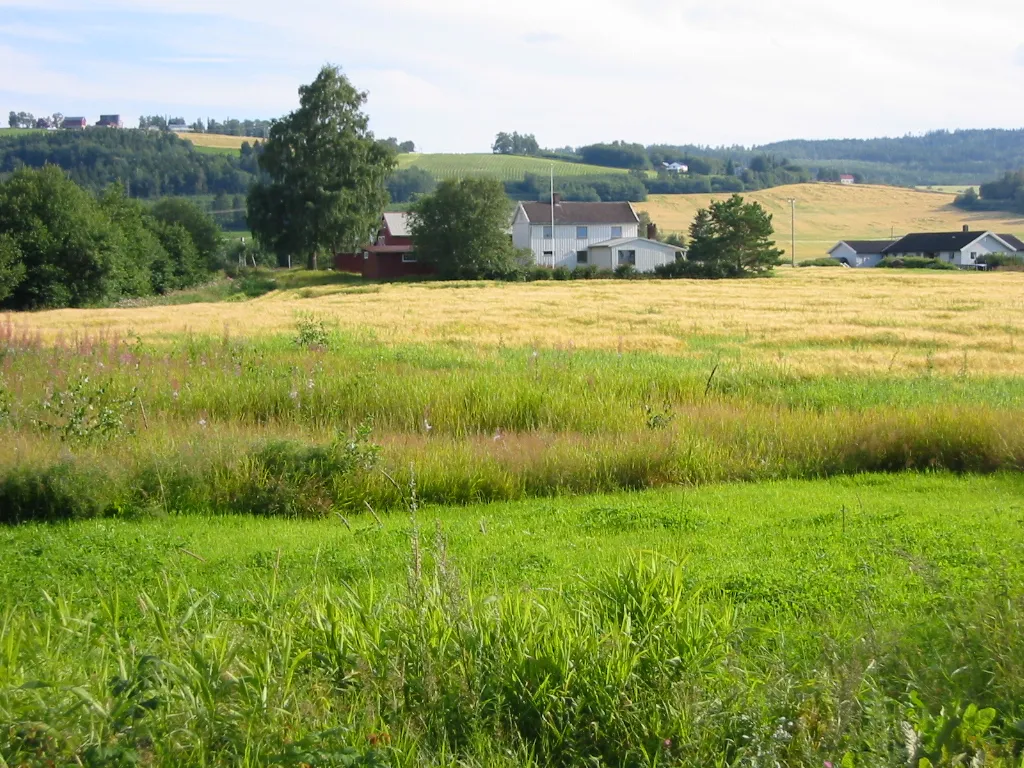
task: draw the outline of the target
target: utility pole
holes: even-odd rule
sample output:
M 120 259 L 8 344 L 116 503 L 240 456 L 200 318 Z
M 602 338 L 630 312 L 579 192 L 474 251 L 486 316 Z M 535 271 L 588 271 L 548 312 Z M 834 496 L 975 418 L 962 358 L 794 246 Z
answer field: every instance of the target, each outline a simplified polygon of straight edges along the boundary
M 791 263 L 793 267 L 796 267 L 796 256 L 795 233 L 795 205 L 796 201 L 795 198 L 790 198 L 789 201 L 791 205 Z
M 554 167 L 551 163 L 550 170 L 550 191 L 551 213 L 551 234 L 552 232 L 551 248 L 552 260 L 551 267 L 554 268 L 556 262 L 555 247 L 555 209 L 554 176 Z

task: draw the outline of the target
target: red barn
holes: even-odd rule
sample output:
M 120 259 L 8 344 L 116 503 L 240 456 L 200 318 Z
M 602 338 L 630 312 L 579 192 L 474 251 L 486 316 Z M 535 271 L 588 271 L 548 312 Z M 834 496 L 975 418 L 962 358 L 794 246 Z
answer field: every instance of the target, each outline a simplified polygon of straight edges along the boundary
M 365 246 L 360 253 L 352 254 L 337 254 L 335 258 L 335 268 L 341 271 L 358 272 L 368 279 L 392 279 L 401 277 L 429 275 L 434 273 L 434 266 L 418 262 L 409 228 L 409 214 L 400 212 L 387 212 L 382 215 L 381 228 L 375 243 Z

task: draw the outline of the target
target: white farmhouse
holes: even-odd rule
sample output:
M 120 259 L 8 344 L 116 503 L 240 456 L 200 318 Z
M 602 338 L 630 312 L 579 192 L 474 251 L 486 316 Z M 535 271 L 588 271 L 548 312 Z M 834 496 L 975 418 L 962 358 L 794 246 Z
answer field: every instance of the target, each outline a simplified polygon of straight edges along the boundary
M 831 257 L 852 267 L 875 267 L 884 257 L 900 257 L 915 256 L 931 258 L 966 269 L 978 268 L 985 263 L 984 257 L 991 254 L 1024 255 L 1024 242 L 1012 235 L 989 232 L 971 231 L 965 226 L 961 232 L 934 233 L 913 233 L 894 241 L 859 241 L 849 240 L 841 241 L 828 252 Z
M 641 237 L 639 231 L 639 217 L 629 202 L 563 202 L 556 193 L 553 204 L 546 202 L 523 202 L 518 205 L 512 221 L 512 239 L 514 247 L 532 250 L 535 263 L 542 266 L 573 269 L 590 265 L 612 269 L 621 265 L 632 265 L 639 271 L 650 272 L 658 265 L 673 262 L 679 248 Z
M 1012 255 L 1017 254 L 1022 243 L 1011 235 L 1001 235 L 991 232 L 970 231 L 966 225 L 961 232 L 943 233 L 921 233 L 908 235 L 885 249 L 883 256 L 920 256 L 932 258 L 964 268 L 977 268 L 979 263 L 984 263 L 984 256 L 997 253 Z
M 882 259 L 884 250 L 896 242 L 893 240 L 846 240 L 838 242 L 829 252 L 829 256 L 850 267 L 875 267 Z

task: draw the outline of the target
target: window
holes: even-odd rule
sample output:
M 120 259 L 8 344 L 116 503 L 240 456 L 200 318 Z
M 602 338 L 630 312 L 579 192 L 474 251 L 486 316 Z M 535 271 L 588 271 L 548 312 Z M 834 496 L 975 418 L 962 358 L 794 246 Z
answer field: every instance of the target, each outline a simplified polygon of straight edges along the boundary
M 971 259 L 972 261 L 976 260 L 977 256 L 977 252 L 972 252 L 971 255 Z
M 588 239 L 588 227 L 584 226 L 577 226 L 576 231 L 576 235 L 577 239 Z
M 588 251 L 584 250 L 579 250 L 581 251 L 577 251 L 576 258 L 577 264 L 588 264 Z
M 402 253 L 402 263 L 416 263 L 417 259 L 416 255 L 412 253 Z
M 553 230 L 552 226 L 548 225 L 543 227 L 543 239 L 553 239 Z
M 542 256 L 546 259 L 553 259 L 553 252 L 551 251 L 544 251 Z
M 621 238 L 623 234 L 623 230 L 621 226 L 613 226 L 611 229 L 611 238 L 614 239 Z
M 630 265 L 635 266 L 636 262 L 636 250 L 618 250 L 618 265 Z

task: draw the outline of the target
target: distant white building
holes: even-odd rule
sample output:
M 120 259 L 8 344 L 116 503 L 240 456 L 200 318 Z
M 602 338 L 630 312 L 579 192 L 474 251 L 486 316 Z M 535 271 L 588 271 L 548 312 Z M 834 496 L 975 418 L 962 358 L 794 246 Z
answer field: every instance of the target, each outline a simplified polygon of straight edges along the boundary
M 849 174 L 842 174 L 839 179 L 841 184 L 848 185 L 853 185 L 857 182 L 854 176 Z
M 884 250 L 894 244 L 895 240 L 847 240 L 838 242 L 829 252 L 829 256 L 850 267 L 875 267 L 882 259 Z
M 1024 255 L 1024 242 L 1012 235 L 989 232 L 972 231 L 966 226 L 961 232 L 933 233 L 912 233 L 897 240 L 869 241 L 841 241 L 828 252 L 831 257 L 852 267 L 875 267 L 883 258 L 912 256 L 930 258 L 966 269 L 978 268 L 980 264 L 984 264 L 984 257 L 991 254 Z
M 563 202 L 556 193 L 554 204 L 542 202 L 523 202 L 518 205 L 512 221 L 512 240 L 515 247 L 532 250 L 535 263 L 542 266 L 574 268 L 589 266 L 611 269 L 628 264 L 643 272 L 653 271 L 656 266 L 672 262 L 681 249 L 640 236 L 638 215 L 629 202 Z
M 663 169 L 669 172 L 686 174 L 689 170 L 688 165 L 676 162 L 671 163 L 663 162 L 662 165 Z

